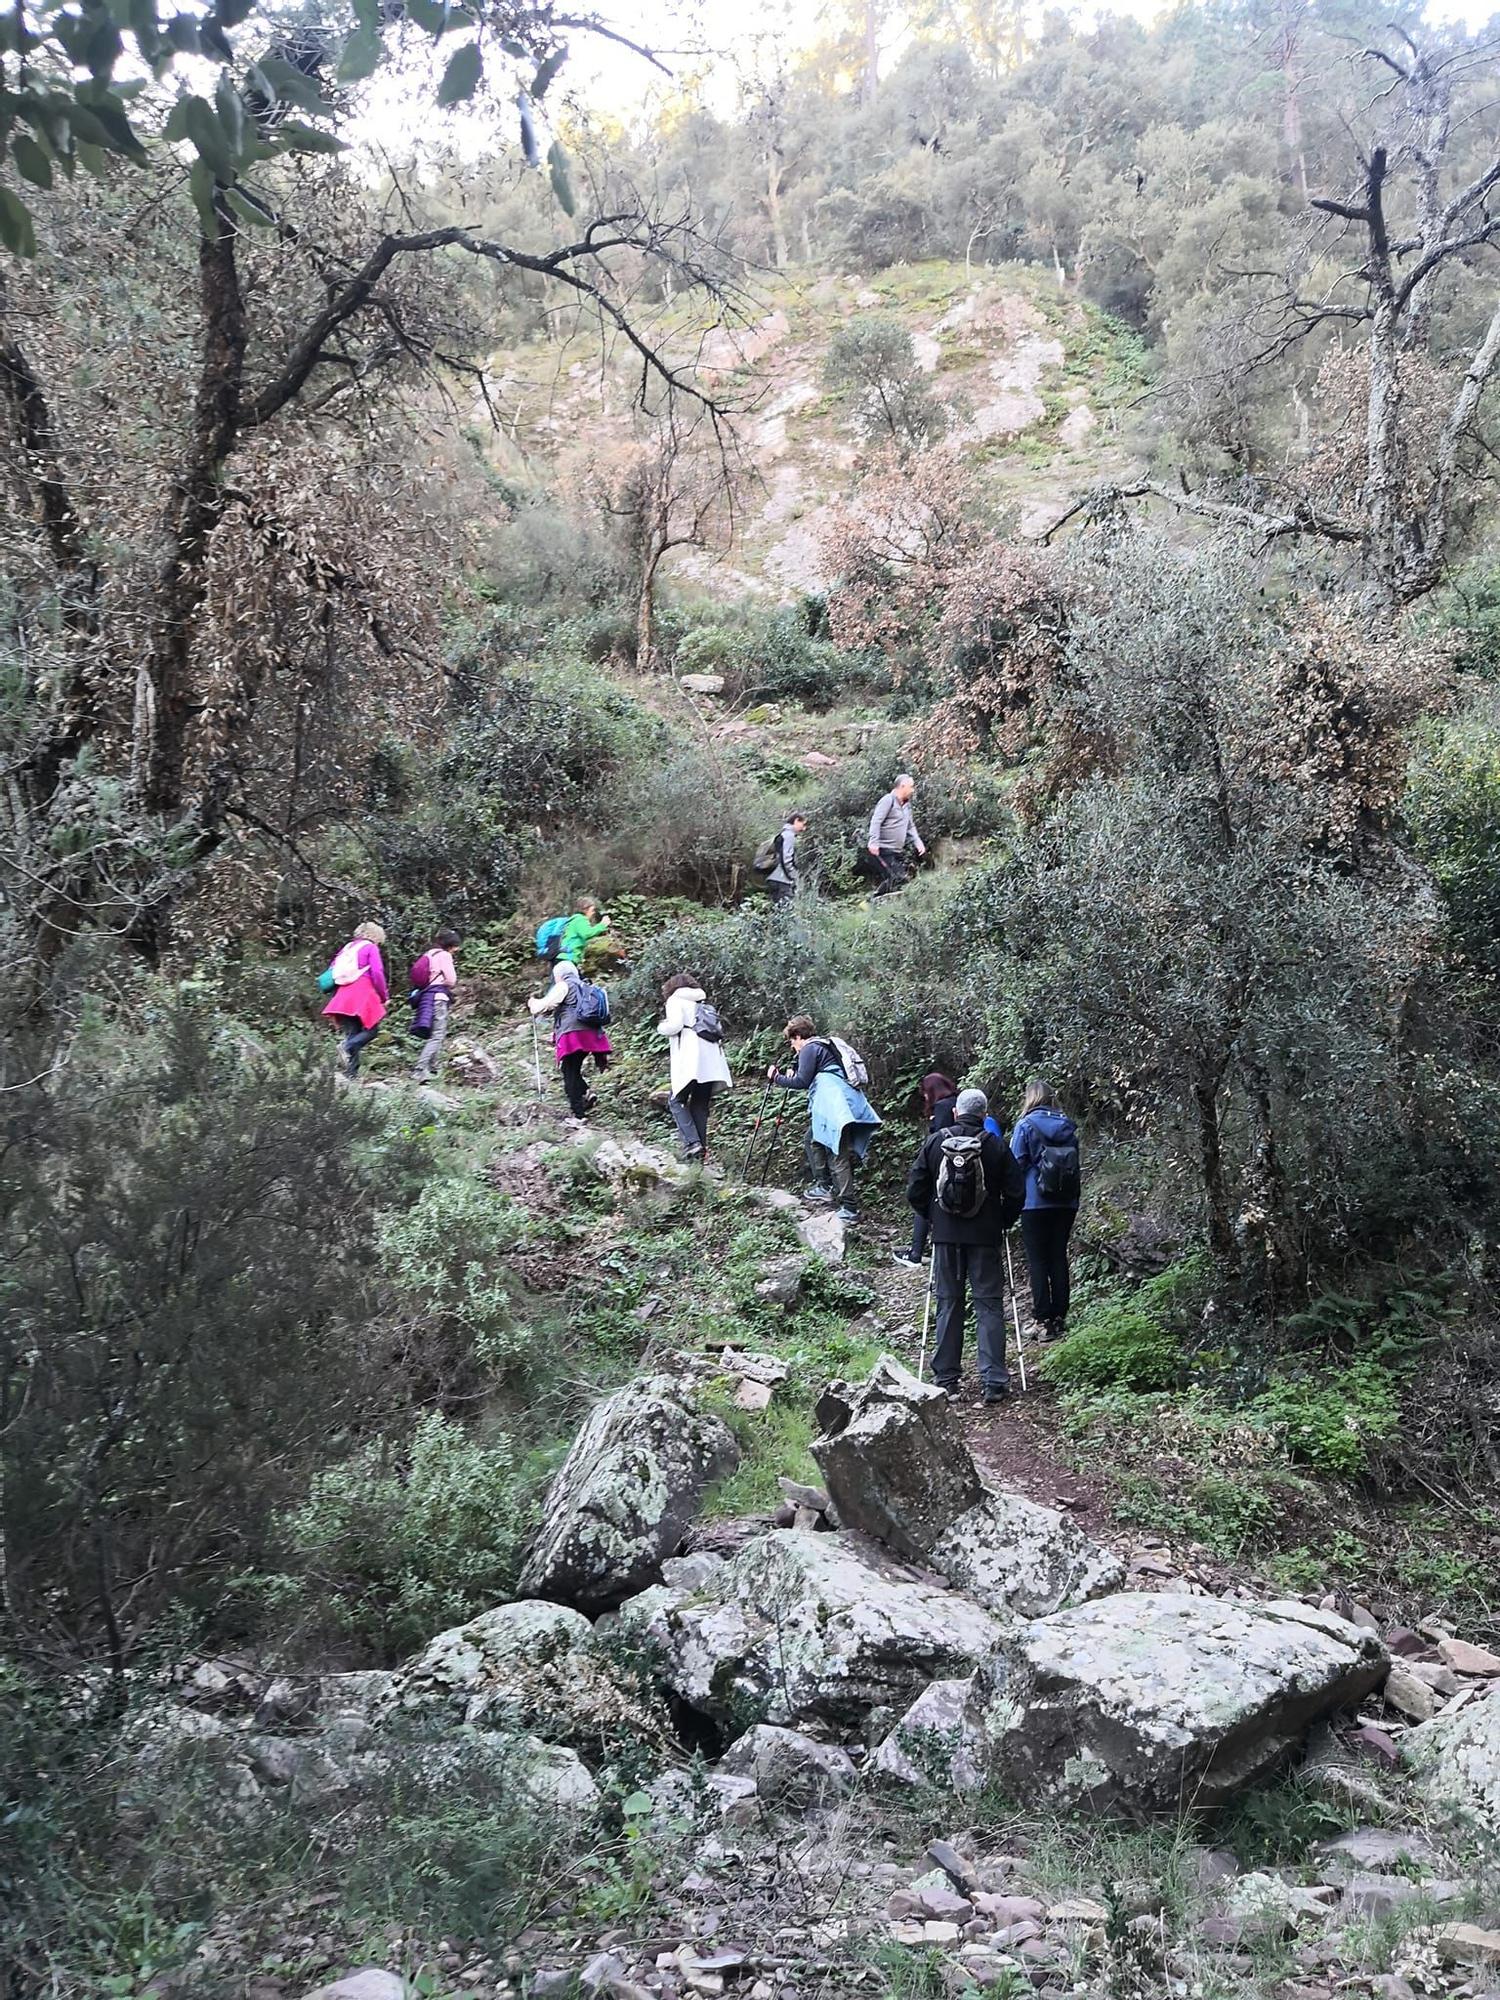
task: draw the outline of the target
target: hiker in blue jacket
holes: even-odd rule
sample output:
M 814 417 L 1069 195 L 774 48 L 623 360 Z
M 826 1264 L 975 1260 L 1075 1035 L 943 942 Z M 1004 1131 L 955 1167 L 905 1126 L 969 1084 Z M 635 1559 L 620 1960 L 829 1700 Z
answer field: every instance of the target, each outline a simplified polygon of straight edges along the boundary
M 803 1193 L 808 1202 L 838 1201 L 838 1217 L 848 1223 L 857 1218 L 854 1178 L 855 1162 L 862 1161 L 881 1119 L 847 1072 L 852 1068 L 864 1074 L 853 1049 L 833 1036 L 820 1036 L 810 1016 L 794 1016 L 783 1031 L 798 1059 L 794 1071 L 780 1072 L 772 1065 L 767 1073 L 769 1082 L 781 1088 L 809 1092 L 809 1122 L 808 1155 L 817 1178 Z
M 1070 1299 L 1068 1244 L 1082 1192 L 1077 1126 L 1059 1106 L 1050 1085 L 1038 1078 L 1028 1083 L 1011 1139 L 1011 1151 L 1026 1170 L 1025 1206 L 1020 1221 L 1031 1286 L 1034 1315 L 1044 1340 L 1056 1340 L 1063 1336 Z

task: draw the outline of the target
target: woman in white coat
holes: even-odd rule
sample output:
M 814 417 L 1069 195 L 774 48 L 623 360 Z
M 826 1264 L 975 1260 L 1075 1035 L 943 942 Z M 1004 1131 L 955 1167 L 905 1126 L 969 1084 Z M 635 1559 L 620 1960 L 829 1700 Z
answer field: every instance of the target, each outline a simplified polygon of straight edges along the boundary
M 709 1115 L 714 1096 L 732 1083 L 723 1048 L 716 1013 L 705 1005 L 705 994 L 691 976 L 682 972 L 664 981 L 665 1016 L 657 1030 L 670 1041 L 670 1108 L 688 1163 L 700 1163 L 706 1158 Z

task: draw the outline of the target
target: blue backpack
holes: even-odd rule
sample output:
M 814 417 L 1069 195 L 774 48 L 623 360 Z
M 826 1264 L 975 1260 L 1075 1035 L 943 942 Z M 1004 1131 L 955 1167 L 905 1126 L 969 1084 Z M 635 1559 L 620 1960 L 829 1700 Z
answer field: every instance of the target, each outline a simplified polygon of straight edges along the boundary
M 558 955 L 562 938 L 571 919 L 565 916 L 548 919 L 540 925 L 535 935 L 536 956 L 553 963 Z
M 575 1014 L 580 1025 L 602 1028 L 608 1024 L 611 1017 L 609 998 L 604 988 L 580 977 L 577 983 L 577 997 L 575 1003 Z

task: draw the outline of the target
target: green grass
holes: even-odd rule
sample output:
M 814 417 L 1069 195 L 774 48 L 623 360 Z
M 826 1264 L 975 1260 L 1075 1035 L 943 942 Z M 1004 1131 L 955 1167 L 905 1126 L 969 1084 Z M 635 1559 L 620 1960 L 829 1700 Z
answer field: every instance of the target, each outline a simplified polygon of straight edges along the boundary
M 810 1405 L 787 1398 L 783 1387 L 764 1412 L 750 1413 L 736 1409 L 728 1389 L 704 1399 L 726 1421 L 740 1445 L 742 1456 L 738 1469 L 714 1487 L 704 1503 L 704 1517 L 720 1519 L 773 1512 L 783 1503 L 777 1480 L 782 1474 L 804 1483 L 817 1484 L 822 1477 L 808 1449 L 816 1430 Z

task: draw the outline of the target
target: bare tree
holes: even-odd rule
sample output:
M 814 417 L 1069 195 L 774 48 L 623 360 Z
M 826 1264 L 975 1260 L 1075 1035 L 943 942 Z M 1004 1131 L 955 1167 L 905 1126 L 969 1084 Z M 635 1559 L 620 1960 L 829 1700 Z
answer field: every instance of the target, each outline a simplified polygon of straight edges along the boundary
M 658 411 L 643 417 L 639 436 L 618 461 L 602 469 L 603 508 L 621 527 L 634 571 L 637 607 L 636 664 L 648 672 L 659 664 L 655 616 L 656 586 L 661 565 L 668 555 L 679 549 L 722 549 L 731 536 L 742 470 L 732 439 L 717 420 L 717 412 L 670 395 Z
M 1365 49 L 1361 57 L 1389 79 L 1377 102 L 1386 136 L 1357 151 L 1357 183 L 1347 195 L 1312 197 L 1309 207 L 1338 226 L 1331 241 L 1317 243 L 1309 268 L 1320 273 L 1332 255 L 1338 268 L 1309 291 L 1267 271 L 1239 275 L 1273 285 L 1260 310 L 1266 333 L 1254 360 L 1271 363 L 1313 334 L 1342 329 L 1355 336 L 1364 368 L 1358 442 L 1349 478 L 1275 499 L 1228 500 L 1143 477 L 1084 497 L 1055 524 L 1124 499 L 1143 497 L 1275 540 L 1304 535 L 1358 548 L 1371 609 L 1387 618 L 1440 584 L 1449 564 L 1458 506 L 1475 462 L 1485 449 L 1477 427 L 1481 406 L 1500 364 L 1500 263 L 1500 140 L 1492 136 L 1459 178 L 1452 155 L 1455 132 L 1486 112 L 1469 106 L 1456 118 L 1455 98 L 1462 85 L 1482 77 L 1493 86 L 1497 45 L 1427 51 L 1402 32 L 1399 50 Z M 1469 285 L 1480 325 L 1457 356 L 1432 354 L 1432 307 L 1444 277 Z

